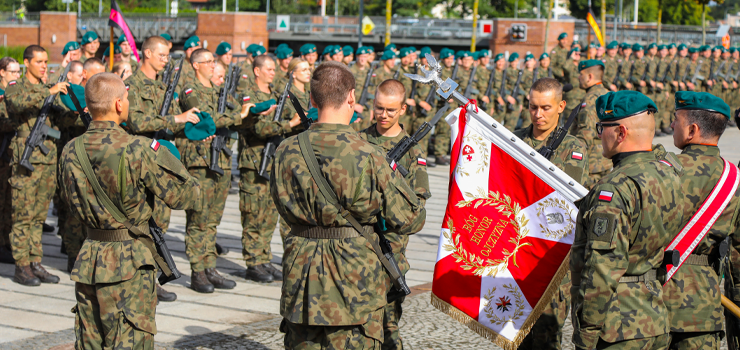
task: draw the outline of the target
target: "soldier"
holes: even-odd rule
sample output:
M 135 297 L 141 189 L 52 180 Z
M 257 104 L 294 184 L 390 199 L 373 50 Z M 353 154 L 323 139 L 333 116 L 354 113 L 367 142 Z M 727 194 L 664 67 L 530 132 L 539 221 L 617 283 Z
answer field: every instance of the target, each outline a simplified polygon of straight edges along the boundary
M 80 59 L 83 63 L 88 59 L 95 57 L 98 50 L 100 46 L 100 42 L 97 34 L 93 31 L 87 31 L 82 37 L 82 55 Z
M 560 122 L 560 117 L 564 110 L 566 103 L 562 98 L 562 85 L 553 78 L 542 78 L 533 84 L 529 92 L 529 101 L 528 110 L 531 119 L 530 125 L 513 133 L 532 148 L 540 149 L 549 143 Z M 520 345 L 519 349 L 561 349 L 562 329 L 567 317 L 570 306 L 570 270 L 561 280 L 559 290 L 553 297 L 527 336 Z M 589 157 L 586 147 L 582 141 L 571 135 L 566 135 L 561 144 L 556 147 L 550 161 L 572 178 L 582 184 L 588 179 L 588 171 Z
M 350 62 L 354 61 L 354 50 L 351 46 L 347 45 L 343 47 L 343 55 L 344 57 L 342 61 L 345 65 L 349 66 Z
M 285 46 L 276 49 L 275 54 L 277 58 L 278 67 L 277 67 L 275 75 L 274 86 L 278 88 L 284 88 L 288 78 L 289 72 L 288 68 L 293 58 L 293 51 L 289 47 Z
M 82 51 L 81 47 L 78 43 L 74 41 L 69 41 L 64 47 L 62 51 L 63 60 L 57 68 L 48 70 L 48 82 L 57 81 L 59 77 L 63 72 L 69 63 L 73 61 L 77 61 L 84 62 L 81 60 L 82 56 Z
M 337 62 L 343 62 L 344 56 L 342 48 L 340 45 L 334 45 L 329 53 L 330 57 L 329 56 L 330 60 Z
M 399 72 L 398 76 L 400 79 L 400 67 L 396 67 L 395 60 L 397 56 L 395 52 L 391 50 L 386 50 L 380 58 L 381 64 L 379 68 L 374 71 L 372 77 L 371 82 L 371 86 L 376 87 L 380 85 L 384 81 L 389 79 L 393 79 L 397 71 Z M 374 88 L 371 90 L 374 95 Z
M 668 106 L 669 89 L 666 83 L 669 81 L 672 64 L 671 58 L 668 56 L 669 50 L 666 45 L 658 45 L 658 56 L 655 62 L 655 70 L 650 82 L 650 87 L 654 94 L 654 100 L 660 112 L 656 114 L 656 131 L 660 130 L 664 134 L 673 134 L 670 124 L 669 111 L 673 109 Z
M 395 44 L 392 43 L 387 45 L 384 48 L 384 52 L 389 50 L 393 52 L 396 55 L 398 55 L 400 52 Z
M 224 67 L 228 67 L 232 62 L 233 58 L 233 54 L 231 45 L 227 42 L 221 42 L 217 47 L 215 53 L 217 60 L 218 64 Z
M 96 58 L 92 58 L 85 61 L 83 65 L 83 69 L 82 73 L 83 77 L 82 81 L 80 85 L 85 86 L 88 80 L 94 75 L 100 73 L 105 72 L 106 68 L 102 60 Z
M 8 114 L 12 122 L 18 126 L 16 135 L 12 139 L 9 146 L 12 155 L 10 165 L 12 169 L 10 179 L 12 202 L 12 229 L 10 235 L 12 250 L 16 265 L 14 282 L 28 286 L 37 286 L 41 283 L 59 283 L 59 277 L 48 273 L 41 264 L 43 254 L 41 241 L 42 227 L 47 215 L 48 207 L 55 191 L 56 185 L 57 150 L 56 143 L 48 138 L 42 144 L 50 151 L 45 155 L 39 148 L 34 149 L 29 160 L 35 171 L 31 171 L 20 165 L 21 156 L 26 146 L 26 140 L 35 124 L 41 108 L 47 96 L 67 91 L 68 83 L 64 82 L 54 85 L 42 83 L 47 69 L 48 56 L 45 49 L 37 45 L 30 45 L 23 51 L 24 63 L 27 69 L 26 74 L 19 80 L 10 81 L 6 90 L 5 99 Z M 46 126 L 63 125 L 67 122 L 61 119 L 70 115 L 52 111 L 46 121 Z
M 632 65 L 630 69 L 630 75 L 628 78 L 634 91 L 638 91 L 647 96 L 647 84 L 645 80 L 647 76 L 648 66 L 648 60 L 644 56 L 644 48 L 639 43 L 635 43 L 632 47 L 633 56 Z M 644 75 L 645 79 L 642 79 Z
M 448 154 L 450 147 L 450 139 L 451 127 L 445 122 L 440 122 L 435 126 L 434 135 L 434 142 L 433 146 L 436 165 L 450 165 L 450 160 Z M 441 62 L 442 72 L 442 76 L 452 78 L 452 74 L 454 70 L 453 66 L 455 63 L 455 53 L 452 49 L 444 48 L 440 51 L 439 58 Z M 436 103 L 436 107 L 435 112 L 442 107 L 448 102 L 440 98 Z M 429 115 L 433 115 L 431 112 Z
M 436 104 L 436 94 L 433 90 L 431 85 L 427 84 L 416 83 L 416 93 L 415 100 L 418 106 L 412 127 L 413 130 L 417 130 L 425 121 L 429 121 L 434 117 L 433 109 Z M 427 47 L 423 47 L 420 51 L 419 62 L 418 64 L 428 68 L 428 63 L 425 56 L 427 54 L 432 54 L 431 48 Z M 418 143 L 426 157 L 429 149 L 429 139 L 432 137 L 425 137 Z M 427 167 L 436 167 L 436 164 L 427 159 Z M 422 113 L 422 108 L 426 113 L 426 118 Z M 429 103 L 427 103 L 427 97 L 431 98 Z M 486 75 L 486 82 L 488 78 Z
M 697 76 L 697 73 L 701 75 L 701 69 L 703 65 L 703 60 L 700 56 L 700 49 L 692 47 L 687 50 L 690 56 L 689 62 L 688 60 L 687 65 L 687 71 L 685 85 L 685 90 L 689 91 L 693 91 L 700 92 L 703 86 L 701 77 Z
M 75 284 L 77 304 L 73 309 L 76 317 L 75 328 L 76 339 L 75 349 L 128 347 L 142 349 L 152 349 L 156 332 L 155 316 L 156 300 L 154 282 L 156 278 L 155 257 L 159 256 L 152 246 L 148 222 L 153 210 L 150 204 L 155 196 L 174 209 L 200 209 L 200 185 L 173 155 L 156 141 L 143 137 L 129 135 L 118 125 L 127 120 L 129 104 L 125 85 L 119 77 L 111 73 L 102 73 L 90 78 L 85 94 L 93 121 L 88 131 L 65 146 L 60 163 L 63 199 L 87 228 L 88 234 L 71 276 Z M 99 181 L 100 190 L 105 197 L 101 198 L 91 184 Z M 102 256 L 117 257 L 111 261 L 100 260 Z M 105 203 L 115 197 L 112 207 Z M 117 183 L 124 178 L 126 183 Z
M 159 36 L 163 38 L 167 41 L 168 49 L 170 49 L 171 50 L 173 45 L 171 36 L 167 33 L 163 33 L 159 35 Z
M 519 128 L 525 128 L 529 126 L 531 122 L 530 114 L 528 110 L 528 93 L 534 81 L 534 69 L 538 62 L 535 59 L 533 54 L 529 53 L 524 57 L 524 67 L 522 70 L 523 74 L 520 88 L 521 94 L 523 100 L 522 105 L 522 110 L 518 119 Z
M 697 69 L 692 82 L 698 87 L 692 91 L 701 92 L 712 92 L 713 85 L 714 81 L 709 79 L 711 72 L 714 68 L 711 45 L 704 45 L 699 48 L 700 61 L 701 63 L 695 68 Z
M 416 110 L 412 113 L 411 109 L 417 105 L 416 100 L 416 96 L 411 96 L 412 89 L 412 85 L 416 86 L 417 91 L 421 84 L 415 83 L 404 74 L 414 74 L 416 71 L 416 67 L 414 66 L 415 52 L 413 47 L 407 47 L 400 50 L 399 58 L 401 64 L 397 80 L 399 80 L 403 85 L 407 95 L 404 102 L 408 107 L 404 113 L 400 118 L 399 123 L 409 130 L 415 130 L 414 126 L 422 124 L 415 121 L 418 114 Z
M 606 83 L 605 87 L 612 91 L 618 91 L 617 85 L 613 83 L 618 71 L 621 65 L 623 70 L 625 68 L 622 64 L 623 60 L 617 56 L 618 46 L 618 41 L 613 41 L 606 45 L 606 54 L 602 60 L 605 65 L 605 69 L 603 81 Z
M 576 106 L 576 105 L 582 101 L 585 95 L 585 91 L 580 87 L 579 80 L 579 63 L 581 59 L 580 49 L 575 48 L 570 50 L 569 57 L 566 62 L 562 67 L 563 74 L 563 78 L 562 82 L 565 84 L 569 84 L 573 87 L 570 91 L 566 92 L 564 97 L 567 103 L 564 113 L 566 115 L 570 115 L 570 113 Z
M 572 134 L 582 141 L 586 147 L 589 161 L 588 177 L 581 182 L 584 187 L 590 188 L 596 184 L 600 179 L 608 174 L 612 167 L 611 162 L 602 155 L 603 150 L 600 141 L 600 137 L 595 128 L 598 119 L 596 108 L 596 100 L 601 96 L 608 92 L 603 86 L 602 81 L 604 70 L 604 64 L 599 60 L 587 60 L 579 63 L 579 85 L 586 93 L 584 98 L 581 102 L 585 102 L 586 106 L 581 108 L 577 116 L 572 130 Z
M 128 44 L 127 38 L 125 35 L 121 35 L 118 39 L 116 44 L 121 47 L 121 57 L 122 61 L 129 63 L 131 65 L 132 71 L 138 68 L 138 62 L 134 54 L 133 50 L 135 50 L 135 42 L 132 46 L 129 42 Z
M 671 349 L 719 349 L 722 336 L 723 308 L 720 301 L 721 295 L 720 279 L 724 272 L 718 269 L 722 260 L 720 244 L 736 231 L 739 223 L 736 217 L 740 198 L 740 190 L 728 193 L 729 204 L 721 211 L 713 225 L 708 225 L 706 234 L 696 246 L 689 257 L 663 288 L 665 304 L 670 313 Z M 730 119 L 730 107 L 719 98 L 706 93 L 681 91 L 676 94 L 676 120 L 671 124 L 674 129 L 674 145 L 683 151 L 677 158 L 683 168 L 680 187 L 685 195 L 685 201 L 676 203 L 683 211 L 684 222 L 689 220 L 701 209 L 716 186 L 733 186 L 733 183 L 720 182 L 725 164 L 717 144 Z M 679 230 L 671 232 L 671 237 L 678 235 Z M 686 236 L 693 241 L 695 236 Z M 732 244 L 737 246 L 736 238 Z M 721 201 L 725 198 L 714 198 Z
M 367 105 L 363 105 L 358 102 L 364 92 L 364 83 L 366 82 L 368 75 L 368 69 L 372 69 L 371 53 L 372 51 L 369 46 L 358 47 L 356 54 L 356 64 L 351 67 L 350 70 L 355 78 L 356 84 L 355 90 L 358 103 L 355 104 L 354 109 L 357 113 L 361 114 L 363 120 L 357 121 L 357 123 L 364 123 L 363 119 L 369 123 L 370 116 Z M 372 81 L 374 73 L 372 73 L 370 77 L 367 94 L 370 94 Z M 359 124 L 353 127 L 359 128 L 363 124 Z M 368 101 L 370 100 L 370 96 L 368 96 Z
M 315 64 L 318 58 L 318 55 L 316 47 L 314 44 L 305 44 L 299 49 L 301 57 L 305 59 L 309 64 L 312 71 L 316 68 Z
M 568 58 L 569 52 L 568 34 L 564 32 L 558 35 L 558 45 L 550 52 L 551 66 L 554 72 L 555 78 L 563 82 L 564 77 L 563 68 L 565 62 Z
M 494 58 L 494 68 L 491 72 L 494 76 L 491 88 L 491 96 L 485 96 L 488 86 L 488 81 L 490 81 L 490 74 L 485 82 L 479 81 L 479 90 L 481 94 L 480 100 L 486 103 L 489 109 L 487 112 L 499 123 L 503 123 L 505 114 L 506 102 L 500 92 L 501 90 L 501 86 L 505 86 L 505 81 L 503 81 L 503 77 L 506 67 L 506 61 L 503 54 L 497 54 Z
M 196 50 L 202 47 L 200 40 L 198 36 L 193 35 L 186 40 L 183 48 L 185 55 L 185 62 L 182 67 L 182 69 L 176 91 L 182 91 L 184 85 L 190 85 L 194 82 L 195 78 L 195 74 L 190 64 L 186 64 L 190 61 L 191 54 Z
M 120 62 L 121 60 L 121 50 L 120 46 L 116 45 L 114 45 L 113 53 L 114 57 L 113 58 L 113 62 Z M 106 63 L 106 65 L 109 65 L 111 61 L 110 57 L 110 50 L 108 49 L 104 51 L 103 52 L 103 59 Z
M 270 179 L 270 191 L 281 215 L 292 227 L 285 243 L 287 253 L 283 259 L 284 280 L 281 301 L 281 314 L 284 318 L 280 328 L 285 334 L 285 349 L 303 349 L 323 347 L 341 349 L 378 349 L 384 340 L 383 319 L 386 297 L 392 285 L 377 256 L 379 248 L 372 249 L 365 238 L 375 236 L 373 226 L 383 221 L 387 229 L 401 236 L 417 231 L 423 226 L 426 214 L 413 190 L 391 170 L 381 150 L 367 143 L 348 125 L 353 113 L 355 83 L 351 72 L 340 63 L 328 62 L 319 67 L 313 74 L 311 101 L 318 109 L 318 121 L 307 131 L 284 141 L 276 151 L 273 174 L 278 174 Z M 317 254 L 322 256 L 322 264 L 308 264 L 306 259 Z M 328 271 L 334 271 L 345 278 L 332 278 Z M 347 174 L 340 179 L 333 175 L 337 171 Z M 320 165 L 316 164 L 316 154 L 321 156 Z M 331 315 L 324 314 L 327 309 L 332 309 Z
M 5 95 L 5 90 L 10 82 L 18 80 L 21 75 L 20 65 L 13 57 L 5 57 L 0 60 L 0 263 L 15 264 L 12 253 L 10 237 L 10 233 L 12 228 L 12 216 L 11 189 L 9 181 L 11 174 L 11 170 L 10 161 L 12 154 L 9 144 L 17 127 L 9 117 L 4 101 Z
M 386 80 L 378 86 L 374 103 L 373 114 L 376 123 L 361 132 L 360 136 L 365 140 L 374 145 L 379 146 L 384 154 L 391 150 L 403 137 L 410 137 L 399 122 L 399 118 L 407 107 L 404 105 L 405 87 L 396 80 Z M 416 144 L 398 163 L 410 172 L 404 177 L 409 186 L 413 190 L 423 207 L 431 196 L 426 168 L 426 161 L 421 147 Z M 404 297 L 386 305 L 384 312 L 383 331 L 384 337 L 382 349 L 403 349 L 402 341 L 399 333 L 398 322 L 402 314 L 402 304 Z M 409 239 L 407 235 L 400 235 L 390 231 L 383 232 L 386 239 L 390 242 L 395 259 L 398 263 L 402 274 L 406 274 L 410 267 L 405 255 Z
M 254 281 L 266 283 L 282 280 L 282 273 L 270 263 L 272 257 L 270 242 L 279 217 L 269 193 L 268 180 L 258 174 L 264 156 L 263 149 L 269 137 L 290 134 L 301 122 L 297 116 L 289 120 L 274 121 L 275 102 L 283 91 L 273 91 L 270 86 L 275 76 L 275 63 L 269 56 L 262 55 L 256 57 L 253 63 L 254 83 L 244 94 L 244 100 L 261 106 L 272 105 L 267 110 L 255 112 L 250 109 L 250 116 L 254 120 L 240 128 L 239 142 L 240 200 L 241 221 L 243 229 L 242 236 L 243 254 L 247 268 L 246 277 Z M 268 173 L 276 174 L 268 169 Z
M 503 97 L 506 103 L 505 114 L 504 113 L 503 124 L 508 130 L 513 131 L 516 129 L 521 109 L 521 94 L 516 98 L 513 97 L 515 87 L 520 89 L 521 85 L 517 87 L 516 84 L 519 79 L 519 54 L 515 52 L 509 56 L 508 62 L 508 66 L 506 69 L 506 74 L 505 89 L 506 93 Z
M 614 170 L 599 181 L 581 201 L 577 218 L 576 233 L 571 251 L 572 295 L 573 342 L 578 349 L 666 349 L 670 341 L 668 312 L 664 304 L 661 282 L 656 278 L 656 272 L 663 262 L 664 250 L 683 220 L 683 211 L 675 205 L 684 200 L 676 169 L 668 163 L 659 162 L 653 149 L 655 103 L 637 91 L 607 92 L 596 100 L 596 109 L 599 120 L 597 130 L 601 137 L 604 156 L 613 162 Z

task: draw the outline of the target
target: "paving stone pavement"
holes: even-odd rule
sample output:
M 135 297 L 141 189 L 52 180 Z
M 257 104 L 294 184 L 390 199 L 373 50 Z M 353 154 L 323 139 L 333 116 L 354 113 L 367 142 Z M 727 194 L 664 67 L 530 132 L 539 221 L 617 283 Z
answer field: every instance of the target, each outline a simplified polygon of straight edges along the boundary
M 238 282 L 236 289 L 205 295 L 190 290 L 189 267 L 184 251 L 185 216 L 183 211 L 174 211 L 167 239 L 176 263 L 185 277 L 166 285 L 166 289 L 178 293 L 178 300 L 173 303 L 161 303 L 158 307 L 156 345 L 157 349 L 282 349 L 282 335 L 278 332 L 280 283 L 258 284 L 244 279 L 245 267 L 241 258 L 241 229 L 237 194 L 228 197 L 224 216 L 218 230 L 218 243 L 230 249 L 228 254 L 219 258 L 218 269 Z M 74 338 L 73 327 L 74 319 L 70 310 L 74 305 L 74 286 L 66 272 L 66 256 L 60 253 L 61 239 L 54 233 L 45 233 L 42 239 L 45 253 L 43 263 L 51 272 L 60 275 L 62 280 L 60 284 L 37 287 L 24 287 L 12 282 L 14 266 L 0 263 L 0 349 L 71 349 Z M 432 197 L 427 203 L 427 221 L 423 230 L 411 238 L 407 253 L 412 268 L 406 279 L 418 295 L 406 298 L 400 327 L 408 349 L 437 349 L 466 348 L 499 349 L 464 326 L 438 311 L 430 303 L 430 286 L 437 250 L 438 237 L 446 205 L 449 167 L 429 168 Z M 740 160 L 740 148 L 737 143 L 740 133 L 737 129 L 729 129 L 719 144 L 723 155 L 734 164 Z M 283 251 L 279 233 L 276 229 L 271 245 L 274 255 L 273 262 L 279 265 Z M 571 327 L 568 321 L 564 334 L 563 349 L 572 349 L 570 342 Z M 655 141 L 676 152 L 670 137 L 662 137 Z M 46 222 L 56 227 L 56 218 L 50 213 Z

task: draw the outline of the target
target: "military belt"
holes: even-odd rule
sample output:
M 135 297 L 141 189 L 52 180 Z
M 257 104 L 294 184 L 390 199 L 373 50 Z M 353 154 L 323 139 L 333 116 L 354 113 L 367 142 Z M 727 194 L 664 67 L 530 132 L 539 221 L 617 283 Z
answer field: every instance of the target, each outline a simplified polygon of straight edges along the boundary
M 131 234 L 129 229 L 122 229 L 108 230 L 91 228 L 87 228 L 88 239 L 104 242 L 119 242 L 128 241 L 136 238 Z M 147 232 L 149 229 L 148 223 L 136 226 L 141 232 Z
M 711 266 L 709 262 L 709 256 L 707 255 L 692 254 L 684 261 L 684 265 L 685 264 L 700 266 Z
M 642 275 L 632 276 L 624 276 L 620 278 L 619 283 L 627 283 L 648 282 L 657 280 L 657 269 L 652 269 Z
M 328 227 L 314 226 L 292 225 L 290 235 L 312 239 L 334 239 L 357 238 L 361 236 L 359 232 L 352 227 Z M 375 233 L 372 225 L 362 225 L 363 230 L 370 234 Z

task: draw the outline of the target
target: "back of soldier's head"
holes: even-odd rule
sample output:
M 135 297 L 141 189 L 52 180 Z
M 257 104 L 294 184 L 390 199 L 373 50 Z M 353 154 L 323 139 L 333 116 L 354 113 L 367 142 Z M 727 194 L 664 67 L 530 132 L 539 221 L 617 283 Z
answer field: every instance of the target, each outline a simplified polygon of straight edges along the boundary
M 84 69 L 83 64 L 82 62 L 78 61 L 73 61 L 69 63 L 70 65 L 70 67 L 69 72 L 74 73 L 80 72 Z
M 314 71 L 311 81 L 311 96 L 313 101 L 318 109 L 330 108 L 339 109 L 347 100 L 349 94 L 355 87 L 355 79 L 350 70 L 342 63 L 332 61 L 323 63 Z
M 100 119 L 115 113 L 116 109 L 115 104 L 116 100 L 122 100 L 126 98 L 126 88 L 123 82 L 119 76 L 113 73 L 99 73 L 89 78 L 85 88 L 85 98 L 88 109 L 93 119 Z

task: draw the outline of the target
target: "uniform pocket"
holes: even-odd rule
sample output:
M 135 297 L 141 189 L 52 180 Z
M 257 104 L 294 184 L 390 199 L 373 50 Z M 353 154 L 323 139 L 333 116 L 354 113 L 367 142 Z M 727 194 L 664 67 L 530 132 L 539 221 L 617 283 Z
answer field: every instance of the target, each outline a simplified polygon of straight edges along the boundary
M 239 181 L 239 195 L 240 199 L 239 204 L 239 208 L 241 212 L 249 213 L 255 211 L 259 203 L 258 197 L 257 190 L 253 185 L 249 184 L 244 181 Z

